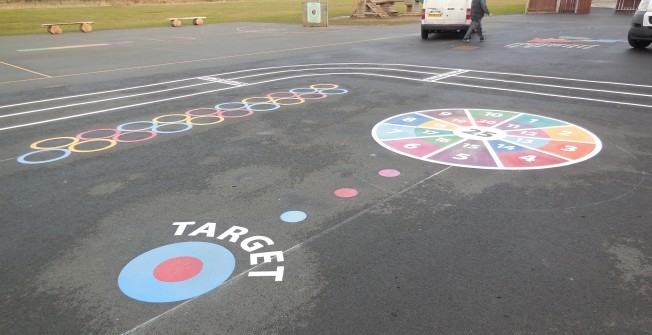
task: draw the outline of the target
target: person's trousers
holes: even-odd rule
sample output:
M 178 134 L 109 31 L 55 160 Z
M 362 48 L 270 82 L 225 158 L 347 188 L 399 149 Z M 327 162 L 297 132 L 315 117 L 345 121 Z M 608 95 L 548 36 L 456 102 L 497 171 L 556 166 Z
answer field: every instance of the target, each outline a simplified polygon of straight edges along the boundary
M 483 37 L 482 27 L 481 22 L 480 20 L 472 20 L 471 24 L 464 37 L 465 40 L 470 39 L 472 35 L 473 31 L 477 33 L 479 37 Z

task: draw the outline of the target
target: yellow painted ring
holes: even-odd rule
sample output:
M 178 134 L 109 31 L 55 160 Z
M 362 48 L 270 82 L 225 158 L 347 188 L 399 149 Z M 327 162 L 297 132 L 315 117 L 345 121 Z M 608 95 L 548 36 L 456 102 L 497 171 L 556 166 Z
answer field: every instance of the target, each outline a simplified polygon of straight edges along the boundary
M 311 85 L 310 88 L 315 89 L 334 89 L 339 87 L 339 85 L 333 84 L 313 84 L 315 85 Z
M 73 145 L 77 144 L 80 140 L 79 138 L 73 137 L 54 137 L 56 138 L 51 138 L 45 139 L 35 142 L 30 145 L 30 148 L 38 150 L 56 149 L 63 148 Z M 61 139 L 68 139 L 72 140 L 72 142 L 64 145 L 55 146 L 51 147 L 41 147 L 40 144 L 47 141 L 55 140 L 59 140 Z
M 106 150 L 116 145 L 117 143 L 118 142 L 112 139 L 93 139 L 86 141 L 82 141 L 70 146 L 68 149 L 73 152 L 80 153 L 85 153 L 96 152 Z M 77 149 L 75 146 L 83 144 L 90 143 L 92 142 L 109 142 L 108 146 L 99 148 L 97 149 L 85 150 Z
M 256 104 L 260 104 L 269 103 L 274 104 L 276 99 L 268 97 L 250 97 L 242 100 L 243 103 L 250 105 Z M 254 99 L 263 100 L 261 101 L 255 101 L 256 100 Z M 253 100 L 255 100 L 254 101 L 250 101 Z
M 225 118 L 221 116 L 209 115 L 205 115 L 207 116 L 196 116 L 192 117 L 187 121 L 186 122 L 191 125 L 196 126 L 201 126 L 212 125 L 220 123 L 225 120 Z M 214 122 L 204 123 L 198 123 L 194 122 L 194 120 L 199 118 L 217 118 L 218 120 Z
M 192 118 L 188 115 L 184 114 L 167 114 L 169 115 L 164 115 L 156 117 L 157 118 L 152 119 L 153 122 L 160 124 L 169 124 L 188 123 L 188 121 Z M 167 117 L 182 117 L 182 119 L 177 121 L 159 121 L 162 119 Z
M 293 98 L 287 97 L 289 98 L 277 98 L 275 99 L 275 103 L 281 105 L 296 105 L 301 104 L 305 102 L 305 99 L 301 98 Z M 285 100 L 296 100 L 299 102 L 289 103 L 283 103 L 281 102 Z

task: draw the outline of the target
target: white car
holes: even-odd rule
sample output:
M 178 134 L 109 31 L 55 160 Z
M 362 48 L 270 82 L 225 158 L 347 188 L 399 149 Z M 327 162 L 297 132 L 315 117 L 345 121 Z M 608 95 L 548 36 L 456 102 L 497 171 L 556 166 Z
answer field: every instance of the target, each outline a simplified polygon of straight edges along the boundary
M 642 49 L 648 47 L 652 42 L 652 0 L 642 0 L 638 8 L 633 17 L 628 35 L 628 41 L 631 47 Z

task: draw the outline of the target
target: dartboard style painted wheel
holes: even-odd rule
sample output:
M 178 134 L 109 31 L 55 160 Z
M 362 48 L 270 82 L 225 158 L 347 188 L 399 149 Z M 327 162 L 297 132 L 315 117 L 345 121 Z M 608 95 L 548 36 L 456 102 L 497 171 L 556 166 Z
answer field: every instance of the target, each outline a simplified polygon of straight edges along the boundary
M 532 114 L 507 111 L 478 109 L 440 109 L 413 112 L 393 116 L 376 124 L 372 131 L 373 138 L 387 149 L 406 156 L 430 162 L 470 168 L 508 170 L 541 169 L 569 165 L 586 160 L 594 156 L 600 151 L 602 146 L 599 138 L 584 128 L 559 120 Z

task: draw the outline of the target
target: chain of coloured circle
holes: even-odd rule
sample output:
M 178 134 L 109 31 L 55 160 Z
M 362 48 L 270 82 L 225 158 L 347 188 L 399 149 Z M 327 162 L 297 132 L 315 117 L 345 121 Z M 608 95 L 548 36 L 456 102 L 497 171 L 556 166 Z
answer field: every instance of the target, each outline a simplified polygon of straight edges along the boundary
M 229 118 L 240 118 L 250 116 L 257 112 L 267 112 L 276 110 L 283 106 L 299 105 L 309 100 L 319 100 L 331 95 L 346 94 L 348 90 L 339 88 L 337 84 L 315 84 L 308 87 L 294 88 L 286 92 L 275 92 L 262 96 L 246 98 L 238 102 L 229 102 L 217 104 L 214 108 L 199 108 L 191 109 L 182 114 L 170 114 L 158 116 L 149 121 L 134 121 L 121 124 L 114 128 L 104 128 L 89 130 L 78 134 L 74 137 L 57 137 L 40 140 L 31 144 L 30 148 L 35 150 L 19 156 L 16 161 L 25 164 L 38 164 L 54 162 L 65 158 L 74 153 L 87 153 L 103 151 L 111 148 L 120 143 L 132 143 L 150 140 L 160 134 L 167 134 L 185 132 L 196 126 L 205 126 L 218 124 Z M 55 153 L 61 154 L 53 158 L 38 160 L 31 158 L 40 154 Z M 84 149 L 84 145 L 101 143 L 101 146 Z M 146 134 L 144 136 L 133 139 L 124 138 L 136 134 Z

